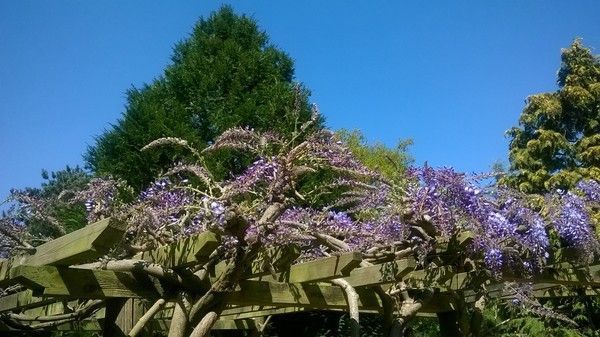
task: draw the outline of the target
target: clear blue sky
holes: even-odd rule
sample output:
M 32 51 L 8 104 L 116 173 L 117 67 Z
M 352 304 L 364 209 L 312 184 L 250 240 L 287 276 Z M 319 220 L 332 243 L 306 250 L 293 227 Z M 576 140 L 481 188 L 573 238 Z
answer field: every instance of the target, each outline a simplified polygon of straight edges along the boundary
M 495 160 L 506 160 L 507 144 L 503 132 L 516 123 L 526 96 L 538 92 L 555 90 L 555 75 L 559 65 L 560 48 L 567 47 L 574 37 L 580 36 L 588 46 L 600 48 L 600 1 L 594 1 L 301 1 L 231 1 L 237 12 L 252 15 L 275 43 L 295 59 L 297 80 L 305 83 L 313 92 L 312 101 L 317 103 L 332 128 L 359 128 L 372 140 L 379 140 L 393 146 L 399 138 L 411 137 L 416 142 L 412 150 L 417 164 L 448 165 L 464 171 L 486 171 Z M 41 168 L 53 170 L 82 163 L 81 156 L 89 143 L 123 112 L 126 89 L 153 80 L 168 63 L 173 44 L 187 35 L 197 18 L 208 14 L 222 4 L 214 1 L 51 1 L 2 0 L 0 6 L 0 197 L 5 197 L 10 187 L 34 186 L 40 183 Z

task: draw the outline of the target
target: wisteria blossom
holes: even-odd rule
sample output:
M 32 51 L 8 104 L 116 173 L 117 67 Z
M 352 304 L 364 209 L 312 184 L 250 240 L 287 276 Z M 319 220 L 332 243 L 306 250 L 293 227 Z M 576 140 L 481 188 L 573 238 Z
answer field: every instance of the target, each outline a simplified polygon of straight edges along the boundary
M 530 275 L 542 272 L 551 262 L 556 249 L 575 249 L 587 261 L 598 254 L 600 248 L 591 215 L 598 207 L 600 184 L 594 181 L 582 181 L 574 191 L 560 191 L 544 196 L 545 206 L 540 208 L 516 191 L 498 187 L 481 187 L 476 179 L 449 168 L 410 168 L 401 187 L 362 165 L 334 134 L 325 130 L 311 130 L 309 123 L 298 128 L 299 132 L 287 140 L 271 132 L 261 133 L 248 128 L 237 128 L 227 131 L 205 150 L 198 151 L 183 140 L 168 138 L 151 143 L 143 149 L 150 152 L 155 146 L 179 146 L 193 152 L 197 162 L 177 163 L 138 195 L 127 200 L 119 196 L 126 188 L 124 182 L 110 179 L 93 179 L 86 190 L 77 193 L 72 201 L 85 203 L 90 223 L 111 216 L 127 224 L 127 233 L 119 249 L 114 249 L 109 258 L 126 259 L 137 253 L 208 231 L 213 232 L 220 242 L 219 248 L 207 264 L 228 261 L 228 271 L 205 293 L 194 300 L 209 308 L 224 308 L 222 293 L 234 288 L 247 268 L 247 262 L 261 255 L 262 262 L 274 272 L 267 253 L 272 249 L 291 248 L 301 251 L 297 262 L 354 251 L 362 253 L 364 265 L 412 258 L 419 269 L 435 268 L 449 262 L 457 272 L 484 272 L 497 279 L 508 273 Z M 217 181 L 203 163 L 205 157 L 217 154 L 224 149 L 242 151 L 254 158 L 241 174 Z M 8 255 L 11 247 L 30 249 L 21 240 L 21 230 L 16 224 L 3 221 L 3 228 L 16 235 L 2 235 L 0 254 Z M 202 317 L 190 311 L 191 322 Z

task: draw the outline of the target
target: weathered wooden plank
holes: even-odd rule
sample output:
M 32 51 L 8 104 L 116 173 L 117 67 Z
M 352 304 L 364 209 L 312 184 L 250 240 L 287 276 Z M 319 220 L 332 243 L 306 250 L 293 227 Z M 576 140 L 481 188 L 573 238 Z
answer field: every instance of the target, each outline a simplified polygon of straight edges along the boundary
M 471 272 L 455 273 L 453 268 L 449 266 L 439 267 L 426 269 L 416 270 L 406 275 L 403 280 L 409 288 L 417 289 L 420 288 L 438 288 L 447 291 L 463 290 L 473 287 L 477 287 L 490 278 L 484 271 L 475 271 Z
M 354 287 L 360 287 L 377 285 L 396 282 L 415 269 L 417 263 L 412 259 L 403 259 L 401 260 L 393 261 L 367 267 L 358 268 L 353 270 L 350 275 L 343 278 L 347 281 Z
M 17 310 L 23 310 L 29 308 L 39 307 L 47 305 L 52 303 L 57 300 L 52 298 L 35 297 L 32 290 L 26 290 L 20 292 L 1 297 L 0 298 L 0 313 L 8 311 Z
M 511 282 L 530 283 L 539 289 L 550 288 L 554 288 L 558 286 L 595 287 L 600 287 L 600 265 L 594 265 L 586 267 L 574 268 L 557 266 L 556 268 L 550 268 L 538 275 L 531 276 L 519 274 L 515 274 L 510 271 L 505 271 L 502 276 L 502 282 Z M 502 286 L 494 280 L 480 272 L 464 272 L 451 275 L 448 282 L 444 284 L 450 290 L 464 290 L 468 291 L 472 288 L 477 286 L 486 280 L 491 283 L 492 290 L 496 286 L 499 290 Z M 453 284 L 447 283 L 452 281 Z
M 221 316 L 223 319 L 232 320 L 244 319 L 251 318 L 264 317 L 272 315 L 277 315 L 282 314 L 300 312 L 313 310 L 311 308 L 297 307 L 283 307 L 261 306 L 245 306 L 241 307 L 224 310 Z
M 278 306 L 282 307 L 289 306 L 316 308 L 347 308 L 347 304 L 344 292 L 340 287 L 322 284 L 292 283 L 264 282 L 265 281 L 242 281 L 240 284 L 240 290 L 232 292 L 228 303 L 235 305 L 259 305 Z M 380 306 L 380 302 L 374 291 L 370 289 L 357 289 L 360 298 L 359 305 L 361 309 L 372 309 L 377 310 Z
M 98 258 L 106 254 L 121 238 L 126 230 L 125 224 L 118 221 L 107 218 L 36 247 L 36 253 L 29 255 L 21 255 L 0 262 L 0 281 L 7 279 L 11 268 L 21 265 L 39 266 L 44 265 L 66 265 L 89 262 Z
M 276 247 L 259 253 L 256 258 L 252 260 L 246 274 L 248 278 L 256 277 L 269 274 L 273 271 L 278 272 L 282 272 L 288 268 L 301 254 L 299 248 L 295 246 L 286 245 L 284 246 Z M 228 261 L 225 260 L 220 262 L 216 265 L 211 273 L 213 279 L 217 277 L 226 270 Z
M 103 331 L 103 326 L 99 321 L 95 319 L 86 319 L 86 320 L 70 322 L 64 323 L 57 326 L 55 330 L 62 331 Z
M 23 283 L 34 290 L 34 295 L 53 296 L 86 299 L 96 299 L 116 297 L 131 298 L 157 298 L 164 292 L 159 284 L 146 275 L 141 273 L 119 272 L 104 270 L 74 269 L 62 267 L 44 266 L 19 266 L 11 269 L 11 278 L 15 281 Z
M 533 291 L 532 291 L 531 296 L 537 298 L 553 298 L 582 296 L 600 296 L 600 289 L 589 287 L 574 289 L 565 286 L 549 283 L 532 284 Z M 486 287 L 486 296 L 491 298 L 510 299 L 514 298 L 516 293 L 510 289 L 506 289 L 503 284 L 493 284 Z M 474 290 L 466 290 L 464 293 L 464 298 L 467 303 L 474 303 L 478 298 Z
M 351 252 L 336 256 L 327 257 L 308 262 L 291 265 L 288 271 L 279 273 L 273 277 L 273 275 L 266 275 L 255 278 L 255 280 L 266 281 L 274 281 L 295 283 L 312 282 L 327 280 L 347 276 L 354 268 L 358 267 L 362 259 L 361 254 L 356 252 Z
M 255 319 L 240 319 L 236 320 L 230 319 L 221 319 L 217 320 L 211 330 L 257 330 L 258 326 L 263 323 L 263 319 L 257 318 Z
M 210 231 L 206 231 L 196 235 L 191 236 L 168 245 L 162 246 L 153 250 L 140 253 L 134 256 L 133 259 L 138 259 L 156 263 L 174 269 L 186 267 L 195 264 L 205 262 L 213 251 L 218 247 L 218 239 L 216 235 Z
M 563 268 L 559 267 L 547 270 L 540 275 L 536 275 L 532 277 L 508 273 L 504 273 L 502 279 L 505 281 L 511 281 L 554 284 L 577 286 L 592 286 L 596 287 L 600 286 L 600 265 L 592 265 L 592 266 L 580 268 Z
M 127 335 L 133 326 L 132 301 L 124 298 L 113 298 L 107 300 L 103 327 L 103 337 L 123 337 Z

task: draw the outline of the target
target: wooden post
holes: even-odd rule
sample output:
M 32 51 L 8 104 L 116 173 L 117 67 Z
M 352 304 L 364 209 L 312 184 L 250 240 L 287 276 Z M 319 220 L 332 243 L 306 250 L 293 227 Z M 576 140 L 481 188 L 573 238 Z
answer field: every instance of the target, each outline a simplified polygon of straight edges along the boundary
M 103 337 L 125 337 L 132 328 L 135 323 L 134 318 L 134 304 L 133 299 L 116 298 L 107 300 L 105 317 L 104 322 Z

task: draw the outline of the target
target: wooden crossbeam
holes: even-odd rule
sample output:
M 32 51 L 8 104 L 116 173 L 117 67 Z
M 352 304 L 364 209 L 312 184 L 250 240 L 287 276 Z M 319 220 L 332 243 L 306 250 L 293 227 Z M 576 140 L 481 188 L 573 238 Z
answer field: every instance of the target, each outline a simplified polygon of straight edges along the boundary
M 34 296 L 55 296 L 84 299 L 98 299 L 115 297 L 132 298 L 158 298 L 164 292 L 158 283 L 143 273 L 117 272 L 105 270 L 73 269 L 64 267 L 44 266 L 28 266 L 22 265 L 11 269 L 11 280 L 21 283 L 34 290 Z
M 299 312 L 310 311 L 310 308 L 298 307 L 288 307 L 256 306 L 245 306 L 247 307 L 242 307 L 224 310 L 221 316 L 224 319 L 233 320 L 253 318 L 262 317 L 273 315 L 286 314 Z
M 533 290 L 531 294 L 533 298 L 549 298 L 572 297 L 584 295 L 585 296 L 600 296 L 600 289 L 598 288 L 587 287 L 576 289 L 551 283 L 540 283 L 532 285 Z M 492 298 L 507 299 L 511 299 L 515 297 L 515 292 L 505 288 L 502 284 L 493 284 L 486 287 L 486 296 Z M 477 296 L 475 292 L 471 290 L 466 290 L 464 293 L 464 298 L 467 303 L 472 303 L 477 300 Z
M 177 269 L 200 263 L 205 262 L 213 251 L 218 247 L 219 243 L 217 236 L 208 230 L 199 234 L 188 237 L 171 244 L 166 245 L 150 251 L 139 253 L 132 258 L 142 260 L 162 265 L 169 268 Z
M 349 276 L 343 278 L 347 281 L 354 287 L 372 286 L 395 282 L 414 270 L 416 266 L 415 260 L 411 259 L 402 259 L 404 260 L 399 260 L 371 266 L 354 269 Z
M 46 265 L 68 265 L 89 262 L 105 255 L 122 237 L 126 229 L 124 223 L 107 218 L 36 247 L 35 254 L 18 256 L 0 262 L 0 287 L 5 285 L 1 282 L 7 279 L 11 268 L 21 265 L 39 266 Z
M 247 272 L 247 278 L 251 278 L 269 274 L 273 271 L 278 272 L 282 272 L 286 270 L 290 264 L 299 257 L 301 253 L 298 247 L 287 245 L 268 249 L 259 253 L 251 262 Z M 225 260 L 220 262 L 216 265 L 211 273 L 213 279 L 217 277 L 225 271 L 227 267 L 228 261 Z
M 570 286 L 589 286 L 600 287 L 600 264 L 579 268 L 553 268 L 545 271 L 540 275 L 536 275 L 533 277 L 526 277 L 509 273 L 504 273 L 502 279 L 505 281 L 512 281 L 525 282 L 554 284 Z
M 288 306 L 326 309 L 329 308 L 347 308 L 347 303 L 344 292 L 340 287 L 323 284 L 285 283 L 258 281 L 249 281 L 240 282 L 240 290 L 232 292 L 228 303 L 235 305 L 263 305 L 283 307 Z M 380 302 L 374 291 L 367 289 L 357 289 L 360 299 L 359 304 L 360 308 L 378 310 L 380 307 Z
M 362 259 L 361 254 L 356 252 L 350 252 L 337 256 L 327 257 L 308 262 L 291 265 L 287 271 L 276 274 L 274 278 L 271 274 L 255 278 L 252 280 L 267 281 L 274 281 L 294 283 L 312 282 L 328 280 L 348 276 L 353 269 L 359 266 Z
M 33 290 L 26 290 L 1 297 L 0 298 L 0 313 L 8 311 L 17 310 L 24 310 L 29 308 L 42 307 L 52 303 L 57 300 L 52 298 L 46 297 L 39 297 L 33 296 Z
M 261 325 L 263 321 L 262 319 L 239 319 L 235 320 L 231 319 L 219 319 L 212 328 L 212 330 L 257 330 L 259 322 Z

